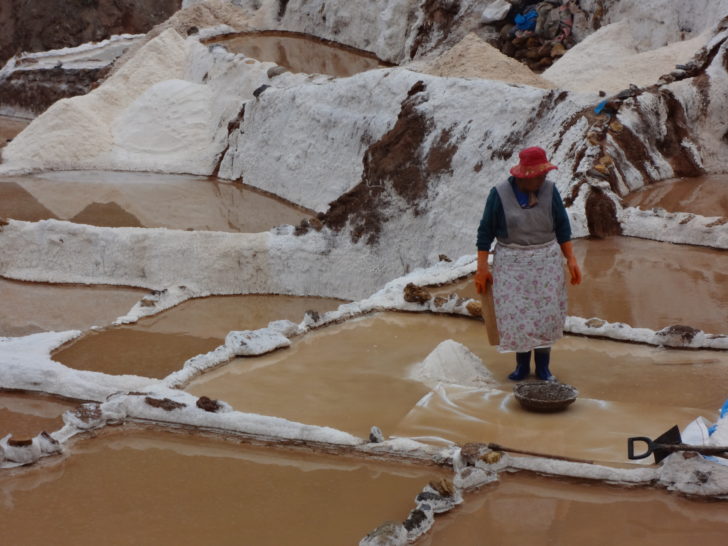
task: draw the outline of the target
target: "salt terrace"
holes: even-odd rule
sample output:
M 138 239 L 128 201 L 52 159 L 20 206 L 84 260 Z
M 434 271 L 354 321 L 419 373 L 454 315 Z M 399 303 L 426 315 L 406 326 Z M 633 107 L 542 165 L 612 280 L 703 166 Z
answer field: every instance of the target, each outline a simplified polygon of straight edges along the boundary
M 13 115 L 0 118 L 0 288 L 5 311 L 0 319 L 0 470 L 2 536 L 18 544 L 164 543 L 281 544 L 475 544 L 558 543 L 723 544 L 728 530 L 726 460 L 679 450 L 658 463 L 627 459 L 628 437 L 657 437 L 674 425 L 700 447 L 728 446 L 728 277 L 728 209 L 725 198 L 728 112 L 728 0 L 566 1 L 570 35 L 563 50 L 548 40 L 512 40 L 505 0 L 333 2 L 294 0 L 185 0 L 178 12 L 149 31 L 56 51 L 17 55 L 0 72 L 0 112 Z M 580 394 L 565 412 L 531 413 L 517 403 L 507 377 L 513 358 L 489 346 L 473 284 L 475 232 L 487 193 L 528 145 L 542 145 L 559 168 L 551 174 L 567 206 L 585 282 L 570 289 L 565 335 L 553 348 L 553 372 Z M 80 92 L 71 98 L 21 96 L 30 81 Z

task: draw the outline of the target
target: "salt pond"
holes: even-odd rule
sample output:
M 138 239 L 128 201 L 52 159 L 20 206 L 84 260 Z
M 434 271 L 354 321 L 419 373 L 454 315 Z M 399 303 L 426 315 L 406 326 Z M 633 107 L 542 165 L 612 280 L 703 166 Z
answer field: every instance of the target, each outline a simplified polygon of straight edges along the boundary
M 363 51 L 304 35 L 293 33 L 271 32 L 255 32 L 215 39 L 212 43 L 220 45 L 234 53 L 240 53 L 260 61 L 273 62 L 293 72 L 300 72 L 312 74 L 326 74 L 338 77 L 345 77 L 376 68 L 382 67 L 383 63 L 374 56 Z
M 545 452 L 615 461 L 626 461 L 626 437 L 640 435 L 658 435 L 675 423 L 682 427 L 700 415 L 714 420 L 728 390 L 725 372 L 728 356 L 718 352 L 698 351 L 666 351 L 658 348 L 568 336 L 553 348 L 552 371 L 563 381 L 577 386 L 582 396 L 568 411 L 554 417 L 524 413 L 510 394 L 512 384 L 505 379 L 513 365 L 513 354 L 500 354 L 487 344 L 483 324 L 469 319 L 401 313 L 385 313 L 316 331 L 295 342 L 290 349 L 259 357 L 237 359 L 226 366 L 196 379 L 186 390 L 196 395 L 223 399 L 240 411 L 279 416 L 309 424 L 331 426 L 366 438 L 372 425 L 380 426 L 385 435 L 428 437 L 457 442 L 480 440 L 497 442 L 514 447 L 540 446 Z M 418 380 L 413 368 L 447 338 L 464 344 L 483 361 L 502 390 L 491 391 L 449 386 L 425 398 L 430 389 Z
M 708 546 L 722 546 L 728 533 L 728 516 L 725 503 L 708 503 L 690 500 L 658 490 L 644 489 L 628 489 L 572 480 L 557 480 L 523 473 L 502 476 L 501 481 L 466 496 L 464 506 L 438 518 L 432 531 L 417 543 L 426 546 L 485 544 L 488 537 L 497 537 L 497 544 L 505 546 L 520 546 L 524 544 L 539 546 L 558 544 L 562 546 L 632 544 L 648 546 L 681 546 L 693 542 Z
M 148 431 L 128 432 L 108 429 L 92 440 L 74 441 L 73 456 L 31 468 L 3 472 L 0 481 L 3 493 L 0 502 L 0 530 L 8 544 L 32 544 L 51 543 L 59 545 L 124 544 L 165 544 L 194 545 L 211 542 L 222 545 L 254 544 L 258 545 L 295 544 L 315 546 L 353 544 L 384 520 L 402 520 L 413 506 L 413 499 L 428 482 L 445 474 L 436 468 L 373 463 L 345 458 L 243 446 L 217 439 Z
M 574 241 L 574 251 L 583 273 L 583 281 L 579 286 L 568 286 L 569 307 L 568 314 L 587 318 L 595 317 L 612 322 L 623 322 L 635 327 L 658 330 L 674 324 L 684 324 L 712 333 L 723 334 L 728 328 L 728 253 L 722 250 L 615 236 L 604 239 L 579 239 Z M 469 279 L 453 286 L 439 288 L 435 293 L 446 293 L 453 290 L 464 297 L 476 297 L 473 281 Z
M 685 212 L 707 216 L 728 217 L 728 174 L 713 174 L 697 177 L 667 180 L 652 184 L 630 194 L 623 199 L 626 205 L 647 209 L 659 207 L 671 212 Z
M 110 324 L 118 317 L 127 313 L 135 303 L 149 292 L 145 290 L 134 288 L 102 286 L 62 285 L 39 283 L 30 283 L 0 278 L 0 294 L 2 295 L 3 311 L 0 315 L 0 336 L 18 336 L 45 331 L 84 330 L 94 326 L 104 326 Z
M 43 394 L 0 391 L 0 439 L 12 433 L 14 440 L 32 438 L 43 431 L 51 432 L 60 428 L 63 424 L 61 417 L 63 413 L 76 407 L 78 403 Z
M 221 296 L 187 301 L 172 309 L 130 325 L 112 327 L 99 332 L 91 332 L 53 355 L 53 359 L 73 368 L 115 374 L 131 374 L 157 378 L 161 378 L 181 368 L 187 359 L 209 351 L 222 344 L 228 332 L 235 330 L 245 330 L 265 327 L 270 321 L 284 319 L 300 321 L 308 310 L 323 312 L 337 307 L 342 301 L 322 298 L 302 298 L 283 296 Z
M 264 231 L 281 224 L 296 224 L 311 215 L 307 212 L 237 183 L 199 176 L 146 173 L 95 171 L 55 171 L 32 175 L 0 177 L 0 216 L 25 221 L 37 221 L 51 218 L 98 226 L 117 227 L 141 227 L 253 233 Z

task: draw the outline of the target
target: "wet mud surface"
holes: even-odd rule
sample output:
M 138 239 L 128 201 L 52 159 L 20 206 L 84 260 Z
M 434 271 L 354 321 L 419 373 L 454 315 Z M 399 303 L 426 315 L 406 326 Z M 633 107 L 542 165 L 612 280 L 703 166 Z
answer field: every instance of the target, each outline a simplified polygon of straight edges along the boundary
M 236 184 L 206 177 L 144 173 L 84 171 L 69 171 L 17 177 L 0 177 L 0 216 L 25 221 L 38 221 L 50 218 L 103 227 L 134 227 L 206 230 L 253 233 L 266 231 L 280 224 L 296 225 L 303 219 L 311 217 L 308 213 L 270 197 Z
M 413 505 L 413 499 L 426 483 L 443 475 L 438 469 L 364 462 L 342 458 L 251 447 L 209 438 L 196 438 L 159 432 L 104 431 L 97 439 L 75 442 L 73 456 L 45 468 L 35 467 L 2 475 L 3 501 L 0 506 L 4 539 L 10 544 L 34 544 L 51 543 L 59 545 L 126 544 L 247 544 L 265 546 L 292 544 L 316 546 L 354 544 L 385 520 L 403 520 Z
M 225 400 L 240 411 L 279 416 L 304 423 L 335 427 L 366 438 L 372 425 L 380 427 L 386 437 L 412 435 L 427 441 L 488 441 L 506 444 L 518 441 L 522 450 L 539 444 L 546 452 L 614 461 L 626 461 L 626 437 L 636 435 L 659 434 L 677 422 L 681 427 L 701 415 L 714 419 L 728 389 L 725 373 L 728 357 L 721 353 L 702 351 L 667 351 L 650 347 L 568 336 L 557 343 L 552 352 L 552 372 L 563 382 L 576 386 L 581 395 L 567 411 L 552 416 L 525 412 L 512 396 L 513 383 L 505 378 L 514 366 L 513 354 L 500 354 L 487 344 L 484 325 L 474 320 L 403 313 L 386 313 L 313 332 L 287 350 L 260 357 L 240 359 L 197 379 L 186 389 L 196 395 Z M 453 387 L 425 398 L 431 389 L 414 378 L 411 369 L 447 338 L 456 340 L 478 356 L 495 378 L 499 391 Z M 543 434 L 544 427 L 555 433 L 552 437 Z M 566 431 L 573 428 L 580 434 L 569 435 Z M 635 411 L 641 415 L 640 421 L 634 419 Z
M 575 254 L 582 270 L 583 280 L 579 286 L 568 285 L 568 314 L 588 318 L 595 317 L 612 322 L 623 322 L 635 327 L 658 330 L 670 325 L 681 324 L 716 334 L 728 333 L 728 255 L 726 251 L 694 246 L 673 244 L 626 237 L 611 237 L 604 239 L 578 239 L 573 242 Z M 464 297 L 477 297 L 472 278 L 448 287 L 439 287 L 432 293 L 448 293 L 453 290 Z
M 711 217 L 715 216 L 728 217 L 728 175 L 720 174 L 663 181 L 648 186 L 627 196 L 623 200 L 625 205 L 636 207 L 647 210 L 658 207 L 671 212 L 686 212 Z
M 483 537 L 498 537 L 498 545 L 519 546 L 525 544 L 540 546 L 558 544 L 564 546 L 630 544 L 649 546 L 681 546 L 694 541 L 707 546 L 721 546 L 728 532 L 728 517 L 725 503 L 708 503 L 687 499 L 659 490 L 622 488 L 588 482 L 556 480 L 525 473 L 511 475 L 502 474 L 499 482 L 465 496 L 465 504 L 450 513 L 438 516 L 432 531 L 417 543 L 426 546 L 444 546 L 458 544 L 481 544 Z
M 346 77 L 369 70 L 385 66 L 382 62 L 372 55 L 346 46 L 333 44 L 310 36 L 291 33 L 260 32 L 241 35 L 211 42 L 222 46 L 234 53 L 241 53 L 248 57 L 267 62 L 273 62 L 292 72 L 325 74 L 337 77 Z
M 162 378 L 181 368 L 186 360 L 199 354 L 204 354 L 224 343 L 225 336 L 232 330 L 245 330 L 265 327 L 271 320 L 288 319 L 299 323 L 307 310 L 312 309 L 321 312 L 336 308 L 342 301 L 319 298 L 300 298 L 284 296 L 222 296 L 187 301 L 156 316 L 145 318 L 134 324 L 109 328 L 99 332 L 91 332 L 78 340 L 54 353 L 53 359 L 75 369 L 90 370 L 113 374 L 131 374 L 155 378 Z
M 50 433 L 63 427 L 62 414 L 77 407 L 78 403 L 64 400 L 50 395 L 0 391 L 0 439 L 11 433 L 14 440 L 20 440 L 32 438 L 44 431 Z
M 60 285 L 41 283 L 30 283 L 0 278 L 0 292 L 3 310 L 0 314 L 0 336 L 16 337 L 46 331 L 84 330 L 94 326 L 104 326 L 110 324 L 117 318 L 126 314 L 148 291 L 134 288 L 100 286 Z

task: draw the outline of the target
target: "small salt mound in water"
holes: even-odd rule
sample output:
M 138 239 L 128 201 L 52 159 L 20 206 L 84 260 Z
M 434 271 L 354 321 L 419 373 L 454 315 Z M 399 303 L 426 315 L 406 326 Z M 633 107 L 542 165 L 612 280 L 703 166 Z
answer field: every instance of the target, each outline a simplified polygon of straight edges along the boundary
M 492 374 L 484 365 L 480 358 L 463 345 L 452 340 L 446 340 L 441 343 L 426 357 L 424 361 L 414 366 L 411 374 L 411 378 L 432 387 L 439 383 L 457 384 L 467 386 L 494 388 L 498 385 Z

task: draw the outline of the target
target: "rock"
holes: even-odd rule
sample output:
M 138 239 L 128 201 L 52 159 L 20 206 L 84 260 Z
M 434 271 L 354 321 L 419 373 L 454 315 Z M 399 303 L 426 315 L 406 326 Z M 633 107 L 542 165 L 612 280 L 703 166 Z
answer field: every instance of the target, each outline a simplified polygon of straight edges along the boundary
M 462 446 L 460 452 L 461 457 L 464 463 L 469 466 L 474 466 L 484 453 L 486 453 L 489 449 L 486 444 L 470 442 L 472 443 L 467 443 Z
M 612 132 L 619 133 L 623 130 L 623 126 L 619 121 L 615 120 L 609 124 L 609 128 Z
M 382 432 L 380 428 L 376 426 L 372 426 L 369 437 L 369 441 L 372 443 L 380 443 L 384 441 L 384 437 Z
M 448 262 L 452 262 L 452 261 L 447 255 L 443 254 L 439 254 L 438 258 L 440 262 L 441 261 Z
M 44 430 L 41 434 L 36 437 L 36 439 L 43 455 L 48 455 L 62 452 L 62 446 L 58 441 L 45 431 Z
M 89 430 L 101 427 L 106 423 L 99 403 L 93 402 L 82 404 L 74 410 L 68 411 L 64 413 L 63 418 L 64 422 L 69 425 L 74 426 L 82 430 Z
M 586 321 L 585 325 L 588 327 L 593 328 L 600 328 L 606 324 L 604 320 L 596 318 L 590 318 L 590 319 Z
M 404 289 L 404 300 L 411 303 L 416 303 L 423 304 L 430 300 L 432 296 L 425 288 L 417 286 L 413 283 L 408 283 Z
M 656 335 L 663 345 L 678 347 L 690 345 L 693 340 L 702 331 L 685 325 L 673 325 L 656 332 Z
M 359 542 L 359 546 L 403 546 L 407 544 L 407 531 L 403 524 L 396 522 L 388 521 L 378 527 Z
M 41 449 L 39 443 L 31 439 L 16 440 L 12 439 L 12 435 L 9 434 L 0 441 L 0 448 L 4 454 L 6 460 L 23 465 L 35 463 L 41 456 Z
M 222 405 L 216 400 L 211 399 L 205 396 L 202 396 L 197 400 L 196 405 L 197 407 L 205 411 L 214 413 L 222 409 Z
M 481 460 L 487 464 L 494 464 L 500 461 L 502 457 L 502 453 L 497 451 L 489 451 L 481 456 Z
M 478 317 L 482 316 L 482 305 L 480 301 L 474 300 L 469 300 L 466 306 L 468 313 L 472 316 Z
M 566 51 L 566 48 L 562 43 L 558 42 L 551 47 L 550 54 L 551 57 L 559 57 L 564 55 Z
M 190 36 L 199 33 L 199 28 L 196 26 L 192 26 L 188 27 L 186 32 L 188 36 Z
M 147 396 L 144 401 L 149 405 L 153 407 L 162 409 L 166 411 L 171 411 L 183 408 L 187 406 L 183 403 L 174 401 L 168 398 L 158 399 Z
M 456 489 L 453 483 L 450 479 L 444 477 L 436 481 L 429 482 L 429 486 L 436 491 L 441 495 L 445 496 L 454 497 L 456 493 Z
M 253 95 L 256 99 L 265 91 L 269 88 L 271 87 L 271 86 L 267 84 L 263 84 L 257 88 L 253 91 Z
M 481 17 L 481 22 L 484 24 L 489 24 L 501 21 L 507 16 L 511 8 L 511 3 L 506 0 L 493 0 L 483 11 Z
M 276 66 L 269 68 L 267 72 L 267 77 L 272 79 L 273 78 L 282 74 L 289 71 L 287 69 L 281 66 Z
M 436 296 L 433 301 L 434 305 L 436 308 L 440 308 L 444 306 L 449 300 L 449 298 L 444 296 Z
M 416 496 L 415 501 L 417 504 L 418 508 L 423 505 L 429 505 L 432 509 L 434 513 L 443 513 L 451 510 L 455 507 L 455 503 L 451 497 L 447 497 L 435 492 L 423 491 Z
M 403 525 L 407 532 L 408 541 L 413 542 L 419 537 L 430 530 L 434 522 L 434 513 L 431 507 L 425 504 L 411 511 L 407 518 L 403 523 Z

